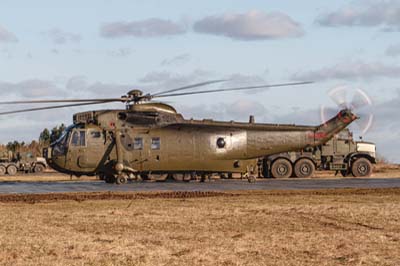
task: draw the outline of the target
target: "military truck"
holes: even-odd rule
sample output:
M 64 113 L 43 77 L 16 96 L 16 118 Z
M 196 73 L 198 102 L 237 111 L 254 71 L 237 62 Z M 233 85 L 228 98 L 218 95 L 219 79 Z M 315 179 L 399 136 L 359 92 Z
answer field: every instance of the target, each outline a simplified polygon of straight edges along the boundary
M 17 152 L 15 153 L 11 151 L 4 151 L 0 153 L 0 177 L 7 174 L 12 176 L 17 174 L 18 170 L 25 173 L 33 173 L 31 172 L 39 173 L 43 172 L 47 166 L 47 164 L 44 158 L 34 156 L 31 152 Z
M 282 178 L 295 177 L 308 178 L 314 175 L 315 170 L 332 170 L 344 177 L 351 175 L 355 177 L 369 177 L 372 173 L 372 164 L 376 164 L 376 147 L 374 143 L 362 141 L 354 141 L 352 133 L 348 129 L 344 129 L 325 144 L 314 147 L 309 147 L 297 152 L 291 152 L 281 153 L 265 157 L 259 161 L 259 165 L 262 171 L 264 177 Z

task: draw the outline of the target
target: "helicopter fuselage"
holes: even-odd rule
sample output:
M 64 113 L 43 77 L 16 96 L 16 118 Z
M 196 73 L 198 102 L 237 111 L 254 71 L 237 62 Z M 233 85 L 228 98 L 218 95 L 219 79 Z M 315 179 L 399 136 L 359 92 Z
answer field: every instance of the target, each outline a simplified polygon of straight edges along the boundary
M 296 151 L 328 141 L 331 137 L 357 118 L 348 111 L 343 111 L 325 124 L 318 126 L 305 126 L 270 124 L 229 122 L 223 122 L 208 120 L 187 120 L 166 104 L 147 104 L 133 105 L 129 110 L 107 110 L 79 113 L 74 115 L 74 125 L 68 128 L 61 138 L 53 144 L 47 153 L 48 162 L 52 167 L 61 172 L 77 175 L 89 175 L 110 174 L 117 175 L 125 172 L 134 173 L 187 173 L 191 172 L 204 173 L 245 173 L 257 166 L 257 158 L 287 151 Z

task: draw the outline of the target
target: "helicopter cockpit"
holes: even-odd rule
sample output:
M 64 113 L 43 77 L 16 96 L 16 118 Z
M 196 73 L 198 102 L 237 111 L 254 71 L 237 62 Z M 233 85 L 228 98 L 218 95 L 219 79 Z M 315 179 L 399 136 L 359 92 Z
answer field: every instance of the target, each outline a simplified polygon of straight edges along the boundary
M 61 134 L 60 138 L 51 144 L 53 156 L 62 156 L 67 154 L 68 148 L 69 145 L 74 146 L 85 146 L 86 138 L 86 133 L 84 129 L 84 126 L 79 124 L 73 124 L 65 129 L 63 133 Z M 81 130 L 74 130 L 76 129 L 83 129 Z
M 104 132 L 99 128 L 95 126 L 89 126 L 85 124 L 73 124 L 65 129 L 60 138 L 50 145 L 51 149 L 44 152 L 44 156 L 48 161 L 49 165 L 55 169 L 67 173 L 93 173 L 103 156 L 106 148 L 110 144 L 106 141 Z

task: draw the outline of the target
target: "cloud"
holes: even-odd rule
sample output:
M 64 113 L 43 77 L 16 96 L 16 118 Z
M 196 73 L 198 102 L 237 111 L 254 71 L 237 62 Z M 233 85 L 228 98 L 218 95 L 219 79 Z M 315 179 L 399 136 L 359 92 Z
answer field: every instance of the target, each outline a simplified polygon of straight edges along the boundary
M 168 36 L 179 35 L 186 33 L 186 30 L 184 26 L 169 20 L 154 18 L 150 19 L 137 21 L 127 22 L 114 22 L 105 24 L 101 27 L 100 32 L 101 36 L 105 38 L 117 38 L 130 36 L 131 37 L 139 37 L 143 38 L 156 37 Z
M 154 92 L 154 88 L 157 88 L 157 91 L 162 91 L 181 87 L 211 80 L 222 79 L 227 81 L 213 85 L 211 84 L 196 89 L 201 90 L 205 90 L 235 88 L 249 86 L 254 86 L 268 84 L 262 76 L 254 75 L 248 75 L 237 73 L 224 76 L 220 76 L 212 72 L 198 69 L 191 72 L 182 74 L 183 73 L 178 73 L 166 71 L 155 71 L 147 73 L 144 77 L 140 78 L 139 81 L 141 83 L 140 88 L 149 92 Z M 262 88 L 260 89 L 244 90 L 243 93 L 252 94 L 269 90 L 266 88 Z M 197 90 L 195 89 L 187 90 L 189 91 Z
M 250 86 L 261 85 L 266 84 L 266 80 L 262 77 L 258 75 L 249 75 L 238 73 L 233 73 L 235 74 L 228 75 L 226 78 L 227 82 L 223 83 L 223 87 L 239 87 Z
M 74 33 L 67 32 L 57 28 L 55 28 L 43 33 L 47 36 L 56 44 L 59 45 L 61 45 L 69 43 L 77 43 L 81 41 L 82 39 L 81 35 Z
M 300 37 L 304 35 L 304 32 L 301 26 L 287 15 L 279 12 L 266 13 L 259 11 L 248 11 L 250 12 L 239 14 L 227 13 L 220 15 L 208 16 L 196 22 L 193 27 L 195 32 L 215 35 L 228 37 L 237 40 L 244 40 L 248 41 L 253 40 L 264 40 L 285 38 L 292 37 Z
M 70 95 L 75 95 L 75 97 L 96 98 L 100 98 L 111 97 L 113 98 L 121 96 L 136 86 L 129 84 L 106 83 L 98 81 L 93 82 L 89 82 L 85 76 L 75 76 L 66 81 L 65 87 L 65 91 Z
M 215 74 L 211 72 L 198 69 L 188 73 L 183 74 L 179 74 L 171 72 L 165 71 L 155 71 L 147 73 L 144 77 L 140 78 L 139 81 L 143 85 L 139 86 L 149 92 L 154 90 L 155 87 L 158 91 L 162 91 L 176 88 L 210 80 L 215 78 Z
M 162 66 L 177 66 L 182 65 L 186 63 L 190 60 L 190 55 L 186 53 L 185 54 L 181 54 L 176 56 L 172 58 L 168 58 L 163 60 L 161 63 Z
M 400 31 L 400 1 L 396 0 L 382 1 L 359 1 L 357 5 L 355 5 L 344 7 L 336 11 L 321 15 L 317 18 L 316 23 L 324 26 L 335 27 L 344 26 L 381 27 L 386 31 Z
M 0 43 L 3 42 L 17 42 L 18 40 L 16 36 L 11 32 L 10 32 L 6 29 L 0 25 Z
M 107 54 L 113 57 L 126 57 L 132 54 L 132 52 L 133 52 L 131 48 L 120 48 L 118 49 L 107 52 L 109 53 Z
M 367 63 L 358 61 L 349 62 L 345 62 L 315 70 L 311 71 L 305 71 L 294 74 L 291 78 L 293 80 L 310 80 L 314 81 L 333 80 L 352 80 L 359 79 L 370 80 L 376 78 L 400 78 L 400 66 L 396 65 L 389 65 L 378 62 Z
M 39 97 L 53 96 L 57 96 L 60 90 L 55 84 L 49 81 L 36 79 L 30 79 L 32 80 L 27 80 L 16 83 L 0 82 L 0 94 L 3 99 L 7 98 L 11 95 L 14 95 L 16 97 L 30 98 Z
M 398 56 L 400 55 L 400 44 L 395 44 L 397 45 L 392 45 L 387 48 L 385 54 L 388 56 L 393 56 L 391 57 Z
M 227 102 L 223 102 L 216 104 L 208 105 L 204 104 L 192 105 L 177 105 L 178 112 L 182 113 L 185 118 L 190 119 L 190 118 L 199 119 L 229 120 L 242 121 L 249 121 L 249 115 L 254 115 L 257 122 L 269 121 L 273 119 L 272 115 L 262 103 L 245 99 L 240 100 L 228 103 Z

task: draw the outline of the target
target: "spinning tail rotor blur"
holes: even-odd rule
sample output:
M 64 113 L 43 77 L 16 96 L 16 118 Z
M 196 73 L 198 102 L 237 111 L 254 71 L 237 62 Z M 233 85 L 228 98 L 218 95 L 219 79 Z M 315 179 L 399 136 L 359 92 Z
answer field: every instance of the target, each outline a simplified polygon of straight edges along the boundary
M 346 109 L 350 110 L 358 116 L 358 119 L 355 121 L 358 126 L 357 130 L 363 135 L 367 133 L 371 127 L 373 123 L 374 119 L 374 115 L 372 111 L 373 104 L 371 99 L 366 92 L 361 89 L 352 89 L 348 87 L 344 86 L 340 86 L 332 89 L 328 92 L 330 98 L 338 107 L 333 107 L 321 106 L 320 113 L 321 121 L 324 123 L 330 117 L 341 110 Z

